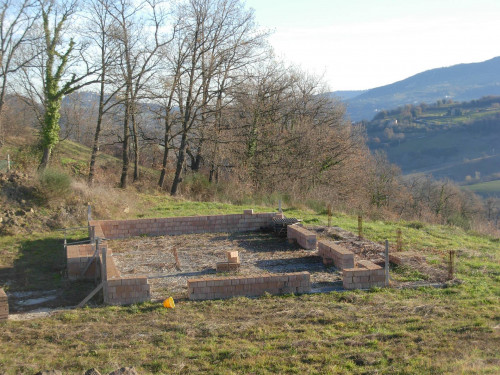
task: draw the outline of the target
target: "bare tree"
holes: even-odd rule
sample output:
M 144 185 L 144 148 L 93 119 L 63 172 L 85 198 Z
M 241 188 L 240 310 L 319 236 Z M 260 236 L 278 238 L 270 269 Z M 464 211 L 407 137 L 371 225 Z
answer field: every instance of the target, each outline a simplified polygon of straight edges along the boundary
M 159 65 L 162 57 L 161 53 L 173 39 L 161 31 L 167 20 L 168 15 L 162 7 L 162 1 L 148 0 L 135 5 L 126 0 L 115 0 L 110 7 L 110 14 L 117 24 L 113 37 L 119 48 L 119 67 L 121 80 L 124 86 L 124 90 L 121 95 L 124 109 L 123 122 L 123 128 L 122 169 L 120 187 L 126 187 L 128 180 L 130 136 L 132 130 L 134 155 L 134 181 L 139 178 L 139 141 L 137 123 L 138 102 L 146 86 L 150 81 Z
M 38 13 L 34 6 L 34 0 L 20 0 L 16 1 L 8 0 L 2 0 L 0 4 L 0 146 L 2 145 L 4 133 L 2 123 L 2 115 L 10 76 L 26 66 L 34 59 L 35 55 L 28 49 L 22 48 L 30 44 L 38 37 L 34 32 L 34 26 Z
M 109 83 L 108 71 L 115 68 L 115 62 L 118 57 L 118 49 L 116 43 L 113 43 L 112 33 L 117 26 L 116 22 L 109 12 L 111 3 L 111 0 L 88 0 L 87 33 L 94 44 L 96 48 L 99 61 L 95 65 L 99 67 L 99 94 L 97 116 L 96 124 L 89 167 L 88 182 L 91 186 L 94 180 L 96 159 L 99 149 L 99 140 L 101 133 L 103 123 L 103 119 L 107 112 L 120 103 L 116 99 L 116 94 L 123 88 L 123 84 L 115 84 L 112 89 L 108 88 L 113 86 Z
M 184 52 L 179 55 L 183 57 L 178 63 L 182 64 L 182 72 L 176 94 L 177 103 L 181 117 L 181 132 L 175 173 L 170 194 L 175 195 L 182 180 L 182 176 L 190 143 L 196 150 L 196 156 L 192 157 L 194 170 L 199 167 L 203 144 L 207 136 L 207 127 L 209 122 L 213 123 L 216 118 L 214 108 L 219 97 L 219 109 L 222 109 L 222 99 L 226 92 L 229 72 L 236 69 L 238 60 L 234 56 L 240 56 L 240 63 L 245 55 L 247 64 L 254 52 L 254 44 L 262 39 L 262 35 L 256 32 L 252 13 L 245 10 L 243 4 L 237 0 L 191 0 L 179 7 L 179 18 L 182 19 L 178 45 L 182 46 Z M 226 64 L 226 79 L 222 85 L 215 83 L 217 75 L 224 75 L 222 67 Z

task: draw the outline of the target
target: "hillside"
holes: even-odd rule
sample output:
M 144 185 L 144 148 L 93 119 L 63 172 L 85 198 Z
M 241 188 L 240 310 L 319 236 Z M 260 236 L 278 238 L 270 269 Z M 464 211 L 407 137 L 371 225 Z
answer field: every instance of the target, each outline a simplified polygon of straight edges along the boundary
M 94 367 L 104 373 L 122 366 L 134 366 L 140 374 L 171 373 L 237 374 L 260 373 L 348 373 L 355 374 L 378 373 L 497 373 L 500 369 L 498 348 L 500 305 L 498 301 L 500 290 L 500 251 L 498 240 L 447 226 L 435 226 L 412 222 L 366 221 L 364 228 L 365 237 L 380 242 L 387 238 L 393 243 L 397 228 L 404 231 L 404 250 L 416 251 L 425 256 L 434 267 L 446 267 L 447 250 L 457 249 L 457 281 L 442 288 L 423 287 L 416 289 L 382 289 L 314 294 L 275 296 L 194 302 L 177 298 L 175 310 L 167 310 L 157 301 L 127 306 L 99 306 L 94 303 L 83 309 L 71 308 L 32 316 L 32 320 L 22 321 L 22 316 L 0 323 L 0 372 L 7 374 L 34 373 L 42 369 L 54 369 L 77 374 Z M 36 296 L 48 291 L 59 296 L 56 301 L 74 304 L 92 288 L 93 284 L 71 283 L 61 277 L 65 267 L 61 231 L 46 231 L 30 235 L 3 236 L 0 240 L 0 286 L 7 287 L 9 294 Z M 137 193 L 136 198 L 144 208 L 127 215 L 131 218 L 240 212 L 243 206 L 173 200 L 169 197 Z M 327 225 L 326 214 L 298 208 L 285 208 L 286 216 L 303 218 L 305 225 Z M 357 217 L 335 213 L 332 223 L 354 232 L 357 224 Z M 412 280 L 420 275 L 404 267 L 392 267 L 391 276 L 398 280 Z M 82 232 L 70 234 L 70 240 L 82 239 Z M 257 210 L 273 210 L 277 208 L 261 206 Z M 54 306 L 51 300 L 45 306 Z
M 353 121 L 370 120 L 381 110 L 389 109 L 408 104 L 433 103 L 440 99 L 447 98 L 457 101 L 470 100 L 489 95 L 500 95 L 500 56 L 483 62 L 457 65 L 429 70 L 415 75 L 403 80 L 387 85 L 371 89 L 353 97 L 345 96 L 348 114 Z M 335 96 L 342 97 L 341 93 Z
M 429 174 L 438 179 L 448 178 L 464 185 L 497 180 L 500 178 L 500 97 L 486 97 L 479 100 L 467 102 L 440 101 L 432 105 L 405 106 L 391 111 L 382 111 L 371 121 L 366 123 L 369 145 L 373 151 L 384 150 L 387 154 L 390 161 L 397 164 L 405 174 Z M 500 191 L 484 190 L 478 189 L 477 192 L 483 195 L 499 195 Z

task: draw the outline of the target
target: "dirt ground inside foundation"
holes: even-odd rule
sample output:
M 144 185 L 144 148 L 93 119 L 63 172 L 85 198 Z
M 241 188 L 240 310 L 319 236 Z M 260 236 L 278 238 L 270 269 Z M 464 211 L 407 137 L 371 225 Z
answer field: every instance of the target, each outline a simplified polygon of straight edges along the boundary
M 278 237 L 272 233 L 254 232 L 246 233 L 215 233 L 153 237 L 138 237 L 122 240 L 109 241 L 108 246 L 112 249 L 116 264 L 122 275 L 147 275 L 151 286 L 152 299 L 162 298 L 166 296 L 187 297 L 187 279 L 205 276 L 216 275 L 216 263 L 227 261 L 227 251 L 238 251 L 241 265 L 237 275 L 270 274 L 307 271 L 311 274 L 312 289 L 341 286 L 341 272 L 333 267 L 325 267 L 315 251 L 301 249 L 298 245 L 288 243 L 287 239 Z M 176 268 L 174 249 L 176 249 L 181 269 Z
M 245 233 L 214 233 L 151 237 L 137 237 L 121 240 L 108 241 L 108 247 L 112 249 L 115 262 L 122 275 L 140 275 L 147 276 L 151 285 L 151 296 L 153 300 L 173 296 L 177 298 L 187 298 L 187 280 L 192 278 L 229 275 L 224 273 L 216 274 L 216 263 L 227 261 L 227 251 L 238 251 L 241 265 L 237 275 L 274 274 L 308 271 L 311 275 L 311 291 L 324 291 L 342 289 L 342 272 L 333 266 L 325 266 L 315 250 L 304 250 L 296 244 L 290 244 L 287 239 L 268 232 L 247 232 Z M 383 260 L 383 245 L 362 239 L 360 240 L 353 234 L 340 228 L 313 227 L 309 229 L 317 233 L 318 239 L 333 240 L 355 253 L 355 260 L 367 259 L 380 264 Z M 173 249 L 177 252 L 180 267 L 177 267 Z M 440 271 L 438 277 L 431 276 L 424 281 L 428 282 L 441 277 Z M 393 281 L 393 285 L 400 286 L 412 284 Z

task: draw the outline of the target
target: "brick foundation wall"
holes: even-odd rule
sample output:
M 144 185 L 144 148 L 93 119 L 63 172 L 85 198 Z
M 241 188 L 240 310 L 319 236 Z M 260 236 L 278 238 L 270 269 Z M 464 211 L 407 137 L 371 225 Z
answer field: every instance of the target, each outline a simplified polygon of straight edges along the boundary
M 89 279 L 93 279 L 95 275 L 96 269 L 95 270 L 96 264 L 94 260 L 82 278 L 81 274 L 85 268 L 88 262 L 92 257 L 95 251 L 95 247 L 91 244 L 84 244 L 80 245 L 67 245 L 67 262 L 68 278 L 71 280 Z
M 94 233 L 89 233 L 92 239 L 92 234 L 98 237 L 103 237 L 109 239 L 117 239 L 145 235 L 152 236 L 189 234 L 217 232 L 234 232 L 255 231 L 265 227 L 269 227 L 273 225 L 272 217 L 283 217 L 283 214 L 275 213 L 253 213 L 253 210 L 245 210 L 243 214 L 178 217 L 155 218 L 149 219 L 123 220 L 98 220 L 90 221 L 89 225 L 94 227 Z
M 236 296 L 259 296 L 267 292 L 271 294 L 300 293 L 309 292 L 311 288 L 310 283 L 310 274 L 305 272 L 276 275 L 261 275 L 230 277 L 206 278 L 187 280 L 189 300 L 221 299 Z
M 8 299 L 6 294 L 3 289 L 0 288 L 0 321 L 8 319 L 9 311 Z
M 147 277 L 139 277 L 133 276 L 131 277 L 116 277 L 108 279 L 106 286 L 107 290 L 105 294 L 105 303 L 113 305 L 119 305 L 137 303 L 146 301 L 150 299 L 150 286 Z
M 127 277 L 122 277 L 114 261 L 111 248 L 107 248 L 106 267 L 106 282 L 104 285 L 104 302 L 108 304 L 119 305 L 143 302 L 150 299 L 150 286 L 146 277 L 137 276 Z M 94 261 L 83 276 L 81 274 L 94 253 L 95 247 L 90 244 L 67 246 L 68 278 L 72 280 L 91 279 L 95 278 L 95 268 L 97 263 L 99 277 L 101 275 L 100 270 L 102 263 L 102 254 L 98 258 L 98 262 Z M 103 249 L 106 246 L 102 245 Z
M 374 287 L 381 287 L 385 286 L 385 269 L 369 261 L 365 260 L 363 261 L 358 261 L 357 268 L 343 269 L 343 287 L 346 289 L 366 289 Z
M 341 269 L 346 269 L 354 268 L 354 253 L 347 249 L 331 241 L 318 241 L 318 255 L 322 258 L 325 265 L 331 264 L 333 263 L 336 268 Z
M 292 225 L 287 225 L 287 238 L 290 240 L 295 240 L 302 248 L 307 249 L 316 249 L 316 234 L 296 224 Z
M 104 301 L 106 304 L 117 305 L 123 305 L 148 301 L 150 298 L 150 285 L 146 276 L 122 276 L 115 264 L 111 249 L 107 247 L 106 268 L 106 283 L 104 287 Z

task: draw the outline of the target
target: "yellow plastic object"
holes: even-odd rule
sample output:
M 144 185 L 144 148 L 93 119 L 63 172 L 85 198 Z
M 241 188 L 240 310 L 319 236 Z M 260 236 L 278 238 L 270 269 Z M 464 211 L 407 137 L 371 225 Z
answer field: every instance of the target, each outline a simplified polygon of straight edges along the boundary
M 173 308 L 175 307 L 175 303 L 172 297 L 169 297 L 163 301 L 163 306 L 166 308 Z

